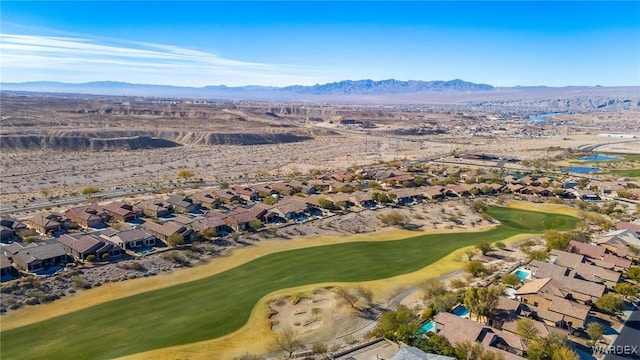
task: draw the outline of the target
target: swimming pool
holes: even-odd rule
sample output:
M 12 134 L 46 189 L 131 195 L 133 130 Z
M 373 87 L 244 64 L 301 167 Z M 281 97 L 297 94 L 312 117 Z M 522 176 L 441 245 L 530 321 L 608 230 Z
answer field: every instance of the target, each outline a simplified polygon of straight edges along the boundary
M 462 304 L 461 304 L 457 306 L 452 310 L 452 313 L 460 317 L 468 317 L 469 315 L 469 310 Z
M 435 332 L 436 325 L 434 321 L 430 321 L 422 325 L 422 326 L 418 332 L 418 334 L 423 334 L 429 332 Z
M 531 277 L 531 272 L 525 269 L 519 268 L 514 271 L 513 274 L 517 275 L 520 279 L 522 281 Z
M 139 247 L 134 249 L 134 251 L 135 253 L 143 255 L 151 252 L 155 249 L 152 247 L 142 246 L 144 247 Z

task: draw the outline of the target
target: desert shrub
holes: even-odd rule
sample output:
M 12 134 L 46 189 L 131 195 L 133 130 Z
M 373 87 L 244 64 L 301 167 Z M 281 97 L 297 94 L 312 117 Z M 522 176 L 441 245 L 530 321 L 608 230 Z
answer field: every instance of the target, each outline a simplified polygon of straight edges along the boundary
M 382 223 L 388 226 L 401 226 L 407 223 L 407 217 L 402 214 L 401 213 L 396 211 L 393 211 L 381 217 L 381 219 Z
M 93 263 L 96 261 L 96 256 L 94 255 L 88 255 L 86 258 L 87 261 Z

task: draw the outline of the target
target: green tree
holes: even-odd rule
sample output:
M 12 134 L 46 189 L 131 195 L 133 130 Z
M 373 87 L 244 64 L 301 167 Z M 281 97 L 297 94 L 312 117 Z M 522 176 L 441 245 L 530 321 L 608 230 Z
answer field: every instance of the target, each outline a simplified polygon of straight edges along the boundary
M 306 345 L 302 340 L 299 335 L 294 329 L 287 327 L 282 332 L 277 334 L 271 345 L 272 351 L 283 351 L 287 353 L 289 358 L 292 358 L 294 353 L 297 351 L 305 349 Z
M 632 268 L 631 266 L 627 272 L 627 277 L 637 282 L 640 282 L 640 266 L 633 266 Z
M 482 262 L 475 260 L 468 262 L 465 267 L 465 270 L 470 274 L 475 277 L 479 276 L 487 271 L 486 270 L 486 269 L 482 263 Z
M 318 204 L 321 208 L 325 209 L 330 210 L 334 208 L 334 206 L 333 202 L 325 198 L 319 198 L 318 200 Z
M 528 255 L 529 260 L 535 260 L 544 261 L 548 258 L 549 254 L 546 250 L 532 250 L 525 253 Z
M 516 333 L 520 336 L 524 338 L 529 340 L 533 340 L 539 337 L 539 331 L 535 324 L 533 319 L 527 318 L 522 318 L 517 321 L 516 326 Z
M 472 261 L 472 259 L 475 254 L 475 252 L 471 250 L 469 250 L 465 251 L 465 253 L 466 257 L 467 255 L 468 261 Z
M 492 246 L 489 242 L 485 241 L 482 241 L 476 245 L 476 249 L 480 250 L 483 255 L 487 255 L 490 252 L 494 250 Z
M 101 259 L 104 261 L 108 260 L 110 255 L 108 254 L 110 253 L 104 253 L 101 255 Z
M 389 339 L 402 341 L 409 344 L 417 337 L 417 333 L 420 328 L 419 318 L 415 312 L 404 305 L 400 305 L 395 311 L 387 311 L 382 314 L 376 326 L 372 331 L 372 335 L 385 337 Z
M 432 302 L 434 309 L 438 312 L 449 312 L 455 305 L 459 303 L 459 296 L 455 293 L 450 292 L 435 296 L 432 298 Z
M 586 332 L 587 334 L 591 340 L 591 341 L 596 342 L 601 339 L 604 333 L 604 331 L 603 326 L 596 322 L 591 322 L 587 325 Z
M 503 242 L 499 241 L 494 244 L 496 248 L 497 248 L 501 250 L 505 249 L 508 246 Z
M 464 303 L 470 313 L 475 314 L 479 321 L 483 318 L 490 324 L 496 311 L 499 297 L 502 293 L 503 289 L 499 286 L 488 286 L 490 287 L 472 288 L 468 289 L 465 293 L 464 299 Z
M 624 305 L 624 300 L 615 294 L 613 293 L 607 293 L 602 296 L 595 301 L 595 305 L 600 309 L 606 312 L 613 314 L 619 313 L 623 309 Z
M 521 281 L 519 277 L 515 274 L 511 273 L 506 275 L 502 278 L 502 283 L 509 285 L 514 287 L 520 285 Z
M 256 230 L 257 230 L 264 226 L 263 225 L 262 221 L 258 219 L 255 219 L 249 222 L 249 226 L 251 229 Z
M 527 353 L 527 359 L 532 360 L 579 360 L 577 354 L 570 349 L 567 344 L 566 341 L 562 335 L 555 333 L 551 333 L 543 338 L 535 339 L 529 342 Z
M 635 297 L 638 293 L 638 286 L 630 284 L 631 283 L 619 283 L 615 285 L 614 289 L 617 293 L 622 295 L 626 300 L 626 298 Z
M 441 355 L 450 356 L 450 357 L 454 355 L 454 348 L 450 344 L 447 339 L 440 335 L 438 335 L 432 332 L 428 332 L 425 336 L 418 337 L 414 339 L 411 345 L 416 347 L 427 353 L 437 354 Z
M 263 203 L 267 205 L 272 205 L 276 203 L 277 201 L 276 199 L 271 196 L 270 196 L 263 198 Z
M 166 239 L 167 244 L 168 244 L 172 246 L 179 246 L 184 244 L 184 236 L 180 233 L 175 233 L 171 235 Z
M 96 261 L 96 256 L 94 255 L 89 255 L 86 257 L 86 261 L 93 263 Z

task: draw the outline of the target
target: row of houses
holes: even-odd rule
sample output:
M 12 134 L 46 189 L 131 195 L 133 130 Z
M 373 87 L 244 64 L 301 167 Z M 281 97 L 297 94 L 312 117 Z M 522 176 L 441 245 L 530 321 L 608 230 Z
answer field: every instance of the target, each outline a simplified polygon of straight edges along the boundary
M 94 256 L 98 260 L 104 260 L 120 256 L 127 249 L 135 249 L 139 247 L 149 247 L 157 245 L 157 237 L 150 231 L 144 228 L 134 229 L 126 229 L 119 231 L 110 228 L 100 232 L 69 234 L 64 234 L 57 238 L 29 243 L 15 242 L 2 246 L 2 275 L 16 275 L 18 270 L 35 273 L 62 265 L 72 261 L 85 262 L 89 256 Z

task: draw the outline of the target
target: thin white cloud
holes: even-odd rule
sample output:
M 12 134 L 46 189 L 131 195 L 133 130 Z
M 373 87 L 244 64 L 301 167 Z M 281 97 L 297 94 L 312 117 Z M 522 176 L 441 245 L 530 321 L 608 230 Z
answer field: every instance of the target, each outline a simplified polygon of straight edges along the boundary
M 87 37 L 76 36 L 72 37 L 7 34 L 0 34 L 0 64 L 2 68 L 2 81 L 9 82 L 36 81 L 42 80 L 67 82 L 71 79 L 88 81 L 105 80 L 125 81 L 137 83 L 147 83 L 160 80 L 165 84 L 188 86 L 198 86 L 222 84 L 233 86 L 253 84 L 262 85 L 273 85 L 308 84 L 322 82 L 328 79 L 329 70 L 310 67 L 250 62 L 229 59 L 210 53 L 169 45 L 140 42 L 120 41 L 108 43 Z M 42 78 L 43 74 L 47 74 L 47 79 Z

